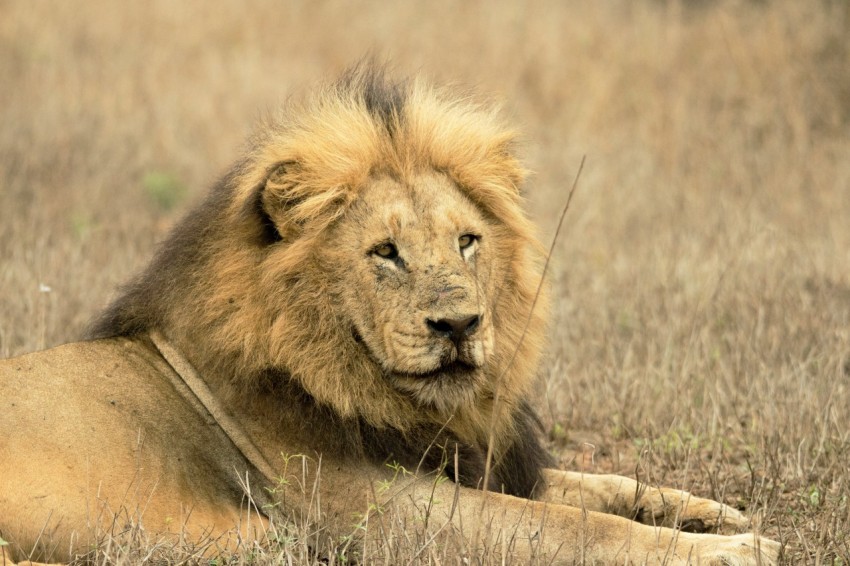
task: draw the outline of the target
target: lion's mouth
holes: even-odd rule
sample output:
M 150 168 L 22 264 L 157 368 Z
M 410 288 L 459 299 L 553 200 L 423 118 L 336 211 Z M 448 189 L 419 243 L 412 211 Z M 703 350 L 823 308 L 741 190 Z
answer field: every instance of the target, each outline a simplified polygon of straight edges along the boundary
M 427 372 L 393 372 L 389 373 L 390 380 L 397 389 L 412 396 L 418 404 L 429 406 L 447 414 L 455 411 L 458 407 L 468 405 L 473 402 L 482 384 L 483 377 L 481 368 L 464 361 L 456 359 Z
M 456 357 L 454 360 L 443 364 L 432 370 L 424 372 L 406 371 L 385 368 L 386 372 L 397 377 L 401 377 L 422 380 L 447 379 L 461 379 L 470 376 L 478 370 L 477 366 Z M 375 355 L 358 330 L 352 326 L 351 331 L 353 339 L 364 349 L 366 353 L 376 364 L 381 365 L 379 357 Z
M 421 373 L 401 372 L 396 372 L 398 375 L 419 380 L 461 380 L 469 377 L 479 368 L 460 360 L 455 360 L 430 371 Z

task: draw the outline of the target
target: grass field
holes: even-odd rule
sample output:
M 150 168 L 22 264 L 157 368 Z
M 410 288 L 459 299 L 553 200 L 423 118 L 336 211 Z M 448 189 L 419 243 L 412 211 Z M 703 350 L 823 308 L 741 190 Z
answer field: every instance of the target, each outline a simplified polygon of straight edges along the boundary
M 768 536 L 782 540 L 785 564 L 850 565 L 850 5 L 847 1 L 533 2 L 438 2 L 425 5 L 341 2 L 61 2 L 0 0 L 0 356 L 6 357 L 74 340 L 119 284 L 148 261 L 156 243 L 236 156 L 256 120 L 292 93 L 299 93 L 369 53 L 388 58 L 401 75 L 422 72 L 440 82 L 456 82 L 496 96 L 525 134 L 524 155 L 534 175 L 527 188 L 529 206 L 545 240 L 550 237 L 583 155 L 587 162 L 552 259 L 553 304 L 551 342 L 541 376 L 539 406 L 564 467 L 589 471 L 618 471 L 744 507 Z

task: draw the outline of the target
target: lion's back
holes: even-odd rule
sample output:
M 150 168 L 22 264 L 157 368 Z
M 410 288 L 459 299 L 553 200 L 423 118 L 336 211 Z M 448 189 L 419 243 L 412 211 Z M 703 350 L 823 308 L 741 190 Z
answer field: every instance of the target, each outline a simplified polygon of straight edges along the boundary
M 134 412 L 138 413 L 155 398 L 165 367 L 141 342 L 123 338 L 86 342 L 77 342 L 0 361 L 0 387 L 16 394 L 6 397 L 6 405 L 0 413 L 0 430 L 18 437 L 31 436 L 40 432 L 57 440 L 82 423 L 98 427 L 97 432 L 91 432 L 77 441 L 89 439 L 96 441 L 104 425 L 113 430 L 117 422 L 130 422 Z M 46 424 L 62 424 L 58 429 L 48 430 Z
M 147 524 L 161 532 L 169 531 L 164 518 L 180 516 L 181 505 L 218 505 L 223 508 L 242 497 L 238 485 L 219 463 L 231 464 L 240 457 L 229 446 L 218 430 L 208 425 L 186 400 L 177 395 L 167 375 L 168 366 L 141 341 L 120 338 L 76 343 L 0 361 L 0 389 L 11 393 L 0 398 L 0 515 L 0 530 L 24 548 L 36 542 L 47 519 L 51 525 L 93 525 L 92 532 L 76 531 L 76 541 L 97 537 L 110 522 L 109 513 L 126 513 L 130 518 L 143 509 Z M 56 548 L 70 549 L 69 533 L 64 529 Z M 195 486 L 190 494 L 184 486 Z M 99 517 L 106 525 L 96 526 Z M 30 525 L 27 520 L 38 516 Z

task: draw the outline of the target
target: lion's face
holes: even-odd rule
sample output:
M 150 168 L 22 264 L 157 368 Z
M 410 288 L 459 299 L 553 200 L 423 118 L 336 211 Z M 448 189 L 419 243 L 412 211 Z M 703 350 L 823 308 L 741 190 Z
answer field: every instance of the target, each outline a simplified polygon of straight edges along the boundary
M 479 209 L 443 174 L 426 172 L 404 182 L 387 177 L 374 178 L 331 231 L 325 269 L 336 271 L 339 287 L 333 291 L 341 303 L 339 311 L 348 314 L 352 334 L 393 387 L 409 395 L 417 402 L 445 411 L 471 401 L 484 382 L 494 345 L 491 299 L 493 293 L 491 273 L 499 273 L 493 255 L 493 228 Z

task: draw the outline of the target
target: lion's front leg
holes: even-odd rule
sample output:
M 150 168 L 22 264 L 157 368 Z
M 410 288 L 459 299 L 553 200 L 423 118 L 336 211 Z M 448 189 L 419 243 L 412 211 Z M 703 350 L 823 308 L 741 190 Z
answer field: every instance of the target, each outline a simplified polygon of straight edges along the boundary
M 383 529 L 369 528 L 373 544 L 399 539 L 387 535 L 393 525 L 405 525 L 405 540 L 437 541 L 439 547 L 455 548 L 459 556 L 487 556 L 497 561 L 509 557 L 521 563 L 541 562 L 560 565 L 585 564 L 623 565 L 632 564 L 676 566 L 734 564 L 743 566 L 774 565 L 779 555 L 779 544 L 751 533 L 728 536 L 713 534 L 685 533 L 668 528 L 643 525 L 622 517 L 545 502 L 533 501 L 496 493 L 485 493 L 446 482 L 430 482 L 424 478 L 393 487 L 377 507 L 382 510 L 372 518 L 383 524 Z M 424 533 L 411 534 L 411 529 L 425 529 Z
M 563 504 L 633 519 L 645 524 L 669 527 L 677 527 L 690 532 L 720 532 L 727 533 L 738 532 L 747 528 L 749 524 L 748 518 L 737 510 L 719 502 L 694 496 L 687 492 L 669 488 L 653 488 L 629 478 L 617 475 L 586 474 L 548 469 L 543 472 L 547 488 L 539 493 L 538 499 L 549 502 Z

